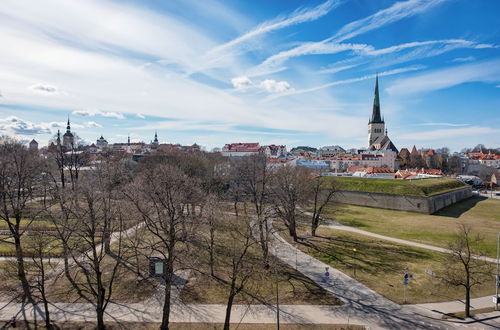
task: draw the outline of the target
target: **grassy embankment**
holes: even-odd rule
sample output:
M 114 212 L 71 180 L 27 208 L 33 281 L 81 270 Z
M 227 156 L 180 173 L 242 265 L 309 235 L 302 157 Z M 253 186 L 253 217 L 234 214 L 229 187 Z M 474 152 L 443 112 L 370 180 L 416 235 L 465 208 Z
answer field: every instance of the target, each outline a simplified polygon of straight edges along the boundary
M 401 180 L 381 179 L 346 177 L 324 177 L 325 185 L 327 185 L 329 181 L 333 181 L 337 190 L 352 191 L 368 192 L 392 194 L 412 196 L 420 196 L 425 197 L 443 193 L 465 187 L 465 184 L 453 178 L 433 178 L 418 180 Z
M 441 210 L 431 215 L 408 212 L 333 203 L 327 207 L 323 216 L 345 225 L 356 227 L 363 230 L 383 235 L 446 248 L 452 242 L 460 224 L 464 223 L 470 226 L 474 232 L 483 237 L 483 242 L 477 248 L 483 249 L 485 254 L 491 257 L 496 257 L 496 244 L 497 236 L 500 231 L 500 200 L 471 197 Z
M 442 284 L 438 278 L 425 274 L 426 269 L 432 270 L 438 277 L 442 269 L 442 262 L 445 255 L 437 252 L 402 245 L 372 238 L 363 235 L 335 230 L 322 227 L 318 230 L 318 237 L 313 238 L 309 236 L 309 227 L 300 224 L 299 229 L 300 236 L 308 238 L 296 245 L 303 251 L 356 279 L 367 286 L 388 298 L 398 303 L 405 303 L 403 281 L 404 269 L 408 268 L 409 273 L 414 274 L 406 290 L 406 303 L 418 303 L 446 301 L 465 298 L 463 290 L 448 287 Z M 478 297 L 494 293 L 494 288 L 491 282 L 473 289 L 473 297 Z M 284 230 L 281 235 L 291 241 Z

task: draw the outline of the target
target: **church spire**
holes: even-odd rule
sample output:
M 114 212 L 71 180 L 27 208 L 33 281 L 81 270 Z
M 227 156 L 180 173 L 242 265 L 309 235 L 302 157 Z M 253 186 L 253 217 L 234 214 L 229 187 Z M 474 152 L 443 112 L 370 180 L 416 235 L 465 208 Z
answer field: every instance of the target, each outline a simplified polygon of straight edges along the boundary
M 379 92 L 378 83 L 378 73 L 376 77 L 375 92 L 373 106 L 372 115 L 370 121 L 370 123 L 382 123 L 384 122 L 382 118 L 381 119 L 380 108 Z
M 68 114 L 67 128 L 67 133 L 70 133 L 70 121 L 69 116 Z

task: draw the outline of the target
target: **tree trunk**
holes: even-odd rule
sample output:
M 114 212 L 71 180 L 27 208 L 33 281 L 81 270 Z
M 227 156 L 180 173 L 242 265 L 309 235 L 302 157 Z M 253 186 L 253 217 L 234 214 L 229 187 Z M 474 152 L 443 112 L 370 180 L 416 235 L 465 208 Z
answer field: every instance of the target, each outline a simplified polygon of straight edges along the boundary
M 15 245 L 16 251 L 17 267 L 19 280 L 21 281 L 24 296 L 25 296 L 29 304 L 34 304 L 33 299 L 31 294 L 30 287 L 29 283 L 27 279 L 25 270 L 23 252 L 19 235 L 17 230 L 17 232 L 14 236 Z
M 466 318 L 470 317 L 470 287 L 466 287 L 465 289 L 466 289 L 465 306 L 465 316 Z
M 314 238 L 316 235 L 316 231 L 319 226 L 319 218 L 318 216 L 314 216 L 313 219 L 311 229 L 311 234 Z
M 238 207 L 238 203 L 235 199 L 234 204 L 234 208 L 235 214 L 238 218 L 239 215 L 238 213 L 238 209 L 237 205 Z
M 104 317 L 104 311 L 102 307 L 99 303 L 96 308 L 97 318 L 97 329 L 101 330 L 105 330 Z
M 223 329 L 225 330 L 229 330 L 230 328 L 230 320 L 232 307 L 234 298 L 236 294 L 234 288 L 234 284 L 233 287 L 231 289 L 230 295 L 229 295 L 227 304 L 226 309 L 226 313 L 224 327 Z
M 298 238 L 297 234 L 296 227 L 295 219 L 290 219 L 288 226 L 290 236 L 292 237 L 294 242 L 297 242 Z
M 165 277 L 164 276 L 165 282 L 165 294 L 163 310 L 162 317 L 162 321 L 160 329 L 163 330 L 168 330 L 169 328 L 170 305 L 171 294 L 171 290 L 173 274 L 173 266 L 169 260 L 166 265 L 167 267 Z

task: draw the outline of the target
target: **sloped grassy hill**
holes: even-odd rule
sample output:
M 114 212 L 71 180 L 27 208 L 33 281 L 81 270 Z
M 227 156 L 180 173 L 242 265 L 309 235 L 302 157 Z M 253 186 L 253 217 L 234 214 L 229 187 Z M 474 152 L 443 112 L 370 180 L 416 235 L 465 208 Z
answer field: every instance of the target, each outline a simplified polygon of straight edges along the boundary
M 453 178 L 434 178 L 415 180 L 402 180 L 380 179 L 345 177 L 324 177 L 321 179 L 325 180 L 325 185 L 328 185 L 329 182 L 333 181 L 337 190 L 382 193 L 412 196 L 430 196 L 446 192 L 465 187 L 467 185 Z

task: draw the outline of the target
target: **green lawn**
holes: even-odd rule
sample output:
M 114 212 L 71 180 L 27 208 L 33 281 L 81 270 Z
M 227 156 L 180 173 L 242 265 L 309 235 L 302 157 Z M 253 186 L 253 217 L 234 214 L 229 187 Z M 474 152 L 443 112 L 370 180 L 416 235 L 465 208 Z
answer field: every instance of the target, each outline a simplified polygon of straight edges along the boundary
M 404 270 L 406 266 L 409 273 L 414 274 L 406 290 L 406 303 L 420 303 L 446 301 L 463 298 L 465 293 L 459 288 L 450 288 L 444 285 L 436 278 L 425 273 L 426 268 L 431 270 L 439 276 L 442 266 L 442 262 L 445 255 L 441 253 L 402 245 L 357 234 L 325 228 L 319 228 L 318 237 L 311 238 L 308 234 L 306 226 L 299 226 L 299 232 L 302 237 L 307 237 L 307 240 L 299 242 L 298 247 L 305 252 L 358 280 L 362 283 L 397 303 L 405 303 L 403 282 Z M 473 290 L 473 298 L 495 293 L 493 283 L 488 283 Z M 290 240 L 286 232 L 282 232 L 282 236 Z
M 26 219 L 22 219 L 21 222 L 20 227 L 25 229 L 28 224 L 31 230 L 40 229 L 52 228 L 56 226 L 50 221 L 46 220 L 35 219 L 37 220 Z M 0 229 L 4 230 L 9 228 L 7 222 L 3 220 L 0 220 Z M 15 219 L 11 219 L 11 223 L 15 223 Z
M 464 183 L 452 178 L 433 178 L 418 180 L 402 180 L 380 179 L 365 178 L 345 177 L 324 177 L 321 179 L 325 180 L 325 186 L 329 181 L 333 181 L 337 190 L 370 192 L 416 196 L 430 196 L 442 193 L 466 186 Z
M 415 213 L 358 206 L 339 204 L 330 204 L 324 214 L 325 218 L 332 219 L 340 223 L 378 234 L 414 241 L 447 248 L 460 224 L 465 223 L 472 227 L 473 232 L 480 234 L 484 239 L 482 245 L 478 247 L 484 250 L 486 255 L 496 257 L 496 245 L 497 235 L 500 230 L 500 200 L 486 199 L 479 197 L 473 197 L 443 209 L 432 215 L 420 214 Z

